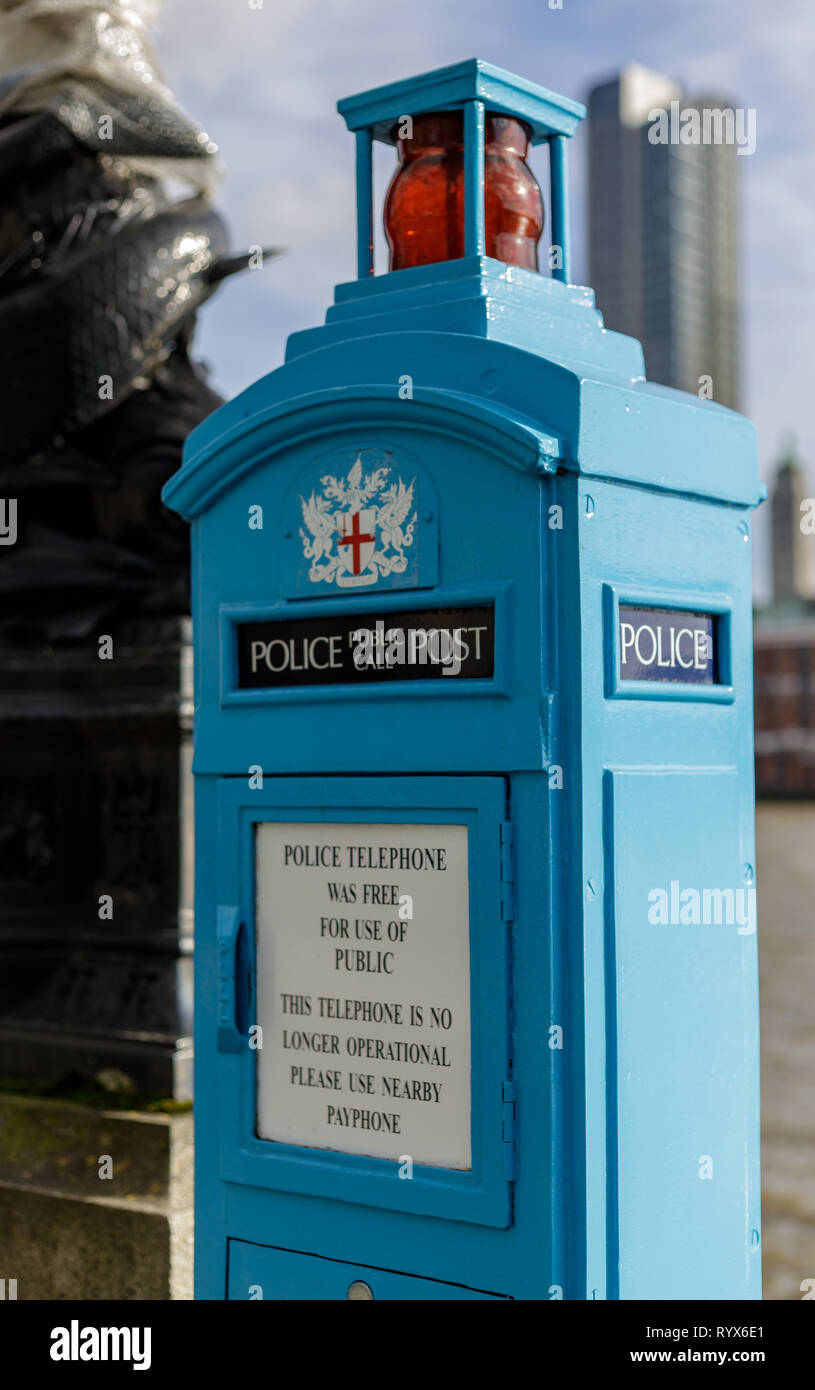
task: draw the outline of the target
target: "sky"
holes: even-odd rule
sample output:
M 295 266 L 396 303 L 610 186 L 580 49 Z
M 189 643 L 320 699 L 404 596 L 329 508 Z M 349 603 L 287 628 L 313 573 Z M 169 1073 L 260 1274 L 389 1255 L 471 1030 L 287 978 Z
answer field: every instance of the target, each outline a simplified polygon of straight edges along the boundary
M 815 6 L 808 0 L 552 0 L 166 0 L 157 37 L 166 75 L 178 98 L 218 144 L 226 172 L 216 201 L 228 221 L 234 250 L 253 245 L 284 247 L 285 256 L 227 282 L 200 316 L 196 348 L 221 393 L 231 396 L 282 362 L 287 334 L 322 321 L 336 285 L 355 276 L 354 141 L 335 109 L 337 98 L 470 57 L 486 59 L 565 95 L 585 101 L 590 86 L 633 60 L 678 79 L 692 96 L 712 91 L 756 112 L 757 151 L 738 160 L 742 184 L 743 408 L 756 422 L 763 477 L 771 479 L 780 451 L 792 436 L 815 478 L 815 207 Z M 586 227 L 586 130 L 572 139 L 572 220 L 576 282 L 588 281 Z M 766 506 L 756 526 L 758 596 L 766 591 Z M 376 162 L 376 198 L 380 203 L 394 164 L 393 150 L 382 147 Z M 381 237 L 377 270 L 386 268 Z

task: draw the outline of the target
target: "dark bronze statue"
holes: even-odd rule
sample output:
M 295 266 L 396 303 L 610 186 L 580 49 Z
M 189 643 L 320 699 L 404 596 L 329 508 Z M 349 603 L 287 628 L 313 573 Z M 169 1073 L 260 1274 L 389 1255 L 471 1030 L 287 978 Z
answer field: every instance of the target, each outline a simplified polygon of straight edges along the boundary
M 247 262 L 227 259 L 224 224 L 208 202 L 217 174 L 216 146 L 179 107 L 162 80 L 144 21 L 154 15 L 154 0 L 123 0 L 78 7 L 70 0 L 0 0 L 0 499 L 17 499 L 18 542 L 0 548 L 0 640 L 29 641 L 82 638 L 107 614 L 184 611 L 186 603 L 186 531 L 159 502 L 160 485 L 179 466 L 182 443 L 192 428 L 221 402 L 189 355 L 196 311 L 223 276 Z M 187 184 L 187 196 L 172 198 L 168 181 Z
M 189 354 L 197 309 L 224 275 L 247 264 L 248 257 L 227 259 L 224 225 L 209 203 L 217 172 L 215 144 L 178 106 L 161 77 L 145 23 L 157 10 L 152 0 L 0 0 L 0 1074 L 62 1085 L 64 1077 L 124 1076 L 141 1093 L 189 1097 L 191 1082 L 191 834 L 189 773 L 191 718 L 187 527 L 161 506 L 160 486 L 179 465 L 184 438 L 220 401 Z M 8 527 L 10 500 L 16 501 L 16 535 Z

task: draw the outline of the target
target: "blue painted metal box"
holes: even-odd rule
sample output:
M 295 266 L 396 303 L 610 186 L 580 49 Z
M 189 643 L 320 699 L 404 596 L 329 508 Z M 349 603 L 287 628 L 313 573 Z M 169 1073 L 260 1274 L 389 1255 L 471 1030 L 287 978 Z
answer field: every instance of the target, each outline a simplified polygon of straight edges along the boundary
M 569 284 L 565 149 L 583 108 L 476 61 L 340 103 L 358 142 L 359 279 L 339 287 L 325 326 L 292 337 L 286 362 L 196 429 L 164 499 L 192 522 L 196 683 L 196 1289 L 203 1299 L 759 1298 L 758 1053 L 752 762 L 750 511 L 761 498 L 752 425 L 716 404 L 647 383 L 639 344 L 605 330 L 589 290 Z M 466 253 L 462 259 L 372 277 L 370 140 L 387 138 L 401 111 L 465 109 Z M 563 254 L 551 279 L 486 257 L 481 169 L 485 110 L 516 114 L 551 151 L 551 233 Z

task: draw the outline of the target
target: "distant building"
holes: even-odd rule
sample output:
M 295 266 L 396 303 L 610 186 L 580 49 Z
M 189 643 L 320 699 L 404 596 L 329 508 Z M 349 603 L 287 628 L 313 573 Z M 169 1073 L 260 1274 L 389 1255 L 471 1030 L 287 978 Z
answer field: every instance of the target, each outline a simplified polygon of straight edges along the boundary
M 777 468 L 771 499 L 771 523 L 773 602 L 756 614 L 754 664 L 755 698 L 756 779 L 758 796 L 794 796 L 815 797 L 815 536 L 801 528 L 807 512 L 800 506 L 814 491 L 807 470 L 790 449 Z
M 802 529 L 801 521 L 806 520 L 806 508 L 801 508 L 806 499 L 812 499 L 815 491 L 807 471 L 791 448 L 778 467 L 771 499 L 773 601 L 776 606 L 815 598 L 815 536 Z
M 759 797 L 815 797 L 815 611 L 796 620 L 775 618 L 770 610 L 756 618 L 754 661 L 756 792 Z
M 695 108 L 699 113 L 728 110 L 733 103 L 712 94 L 688 101 L 676 81 L 632 63 L 609 81 L 595 87 L 589 95 L 589 226 L 590 280 L 608 328 L 635 336 L 643 343 L 648 379 L 698 394 L 701 378 L 711 378 L 711 397 L 725 405 L 739 409 L 738 152 L 736 143 L 652 143 L 654 111 L 675 109 L 675 116 Z

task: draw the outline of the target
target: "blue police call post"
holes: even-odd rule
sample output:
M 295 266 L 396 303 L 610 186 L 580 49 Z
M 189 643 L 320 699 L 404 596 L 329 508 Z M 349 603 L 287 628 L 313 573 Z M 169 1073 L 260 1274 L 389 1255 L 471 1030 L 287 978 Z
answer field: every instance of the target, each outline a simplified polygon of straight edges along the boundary
M 750 512 L 762 498 L 752 424 L 710 401 L 647 383 L 638 342 L 605 330 L 590 289 L 569 283 L 566 148 L 585 111 L 576 103 L 475 59 L 339 103 L 357 143 L 358 279 L 338 287 L 324 326 L 291 337 L 285 362 L 197 428 L 164 500 L 192 523 L 195 632 L 197 1297 L 220 1299 L 736 1299 L 760 1297 L 757 970 L 753 827 Z M 373 274 L 371 143 L 402 140 L 407 112 L 461 131 L 452 178 L 463 225 L 450 257 Z M 530 143 L 550 146 L 546 274 L 513 262 L 515 241 L 499 237 L 503 136 L 519 123 Z

